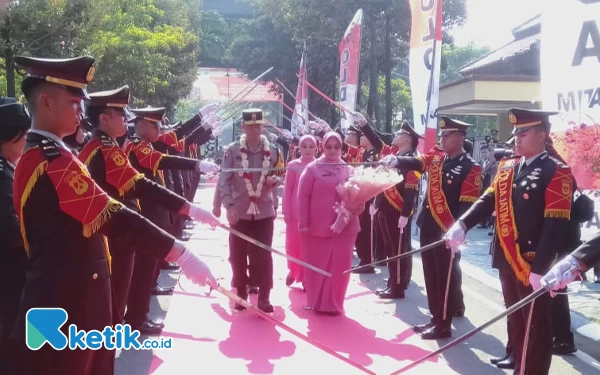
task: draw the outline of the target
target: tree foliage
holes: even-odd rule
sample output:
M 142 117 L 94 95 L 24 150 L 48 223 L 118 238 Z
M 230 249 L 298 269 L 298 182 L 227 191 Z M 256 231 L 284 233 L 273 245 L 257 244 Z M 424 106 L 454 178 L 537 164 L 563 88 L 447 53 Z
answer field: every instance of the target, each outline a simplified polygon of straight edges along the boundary
M 440 80 L 440 84 L 443 85 L 460 79 L 463 76 L 458 72 L 461 68 L 476 60 L 489 52 L 490 52 L 489 48 L 484 46 L 477 46 L 473 43 L 469 43 L 467 46 L 461 47 L 450 45 L 443 45 L 442 50 L 442 66 Z
M 372 76 L 379 80 L 379 75 L 387 69 L 392 69 L 401 60 L 407 58 L 411 15 L 408 2 L 403 0 L 249 0 L 256 7 L 258 15 L 257 19 L 248 23 L 245 32 L 233 42 L 230 52 L 232 65 L 251 76 L 263 71 L 271 66 L 275 66 L 274 75 L 281 79 L 293 92 L 297 84 L 296 74 L 304 42 L 306 42 L 308 58 L 308 80 L 333 99 L 337 99 L 339 68 L 338 44 L 357 9 L 362 8 L 364 12 L 360 71 L 361 87 L 367 87 Z M 445 0 L 444 5 L 444 27 L 453 27 L 464 22 L 465 14 L 464 0 Z M 339 115 L 334 107 L 314 93 L 310 92 L 311 111 L 324 118 L 337 123 Z M 391 66 L 384 65 L 384 52 L 383 43 L 386 31 L 391 33 Z M 360 91 L 358 97 L 359 107 L 367 107 L 367 97 Z M 391 30 L 384 30 L 385 11 L 391 16 Z M 375 28 L 375 39 L 369 38 L 371 28 Z

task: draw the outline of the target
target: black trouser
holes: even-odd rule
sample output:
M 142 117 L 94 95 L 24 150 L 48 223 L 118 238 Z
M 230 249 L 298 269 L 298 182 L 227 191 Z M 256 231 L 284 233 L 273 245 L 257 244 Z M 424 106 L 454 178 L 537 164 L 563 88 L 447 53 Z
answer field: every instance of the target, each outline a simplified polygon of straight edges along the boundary
M 271 252 L 265 250 L 249 243 L 245 240 L 230 233 L 229 240 L 230 254 L 229 259 L 233 272 L 232 286 L 237 288 L 238 292 L 245 293 L 247 287 L 250 279 L 262 290 L 270 290 L 273 286 L 273 262 Z M 241 232 L 268 246 L 272 245 L 274 229 L 274 218 L 269 218 L 255 221 L 247 220 L 239 220 L 232 228 Z
M 507 328 L 508 338 L 506 346 L 506 354 L 514 356 L 514 351 L 510 333 L 515 330 L 514 326 L 515 322 L 514 314 L 512 314 L 507 316 Z M 508 274 L 500 271 L 499 276 L 502 290 L 510 288 L 512 284 L 512 277 Z M 506 308 L 510 308 L 514 302 L 507 299 L 505 294 L 503 292 L 504 302 Z
M 401 213 L 397 211 L 384 211 L 380 209 L 377 214 L 378 222 L 384 237 L 384 246 L 388 257 L 398 255 L 400 236 L 400 231 L 398 227 L 398 221 Z M 393 293 L 402 292 L 407 288 L 412 276 L 412 257 L 407 257 L 399 261 L 392 261 L 387 264 L 389 275 L 388 285 Z M 408 222 L 402 234 L 402 240 L 401 253 L 405 253 L 412 250 L 411 243 L 411 218 Z M 398 282 L 398 262 L 400 263 L 400 282 Z
M 365 203 L 365 210 L 359 215 L 359 219 L 361 230 L 357 235 L 356 239 L 355 244 L 357 255 L 360 260 L 360 264 L 367 264 L 372 262 L 371 253 L 371 216 L 369 212 L 369 208 L 374 199 L 372 199 Z
M 152 295 L 152 289 L 155 285 L 155 278 L 159 263 L 155 257 L 136 251 L 134 259 L 134 269 L 131 281 L 130 290 L 127 300 L 127 311 L 125 315 L 125 319 L 127 323 L 133 326 L 141 324 L 148 319 L 148 313 L 150 309 L 150 302 Z
M 553 298 L 551 300 L 551 312 L 553 335 L 556 343 L 574 343 L 573 333 L 571 331 L 571 321 L 569 304 L 568 295 L 564 294 L 558 294 Z M 567 287 L 558 291 L 560 293 L 567 293 Z
M 114 374 L 114 367 L 116 350 L 108 350 L 104 348 L 93 350 L 88 349 L 84 350 L 79 349 L 75 350 L 71 350 L 67 348 L 63 350 L 56 350 L 47 344 L 38 350 L 34 351 L 27 348 L 24 341 L 16 340 L 12 340 L 11 344 L 9 368 L 8 372 L 2 372 L 2 374 L 21 375 L 62 375 L 66 374 L 89 375 L 110 375 Z
M 525 374 L 530 375 L 547 375 L 550 368 L 552 356 L 552 337 L 551 316 L 549 312 L 550 306 L 550 298 L 548 294 L 544 294 L 535 300 L 527 350 Z M 513 374 L 520 374 L 522 353 L 525 334 L 527 326 L 528 316 L 530 309 L 528 305 L 512 314 L 513 318 L 513 322 L 508 333 L 516 362 Z M 525 287 L 516 277 L 511 269 L 500 269 L 500 275 L 504 275 L 506 282 L 502 285 L 504 298 L 507 304 L 511 306 L 520 300 L 526 297 L 533 292 L 531 286 Z
M 109 238 L 109 248 L 111 255 L 111 279 L 113 287 L 113 296 L 114 310 L 117 312 L 116 321 L 121 322 L 124 318 L 125 310 L 127 303 L 134 267 L 134 263 L 135 251 L 132 245 L 127 239 L 121 238 Z
M 2 302 L 2 307 L 0 310 L 0 374 L 9 374 L 7 368 L 10 355 L 9 350 L 10 337 L 16 322 L 19 309 L 22 285 L 16 286 L 14 280 L 13 280 L 3 283 L 4 286 L 10 288 L 0 295 L 0 299 Z
M 460 257 L 460 253 L 458 253 L 452 262 L 452 267 L 448 297 L 448 302 L 446 320 L 443 319 L 444 302 L 449 268 L 451 257 L 451 252 L 442 244 L 437 248 L 421 253 L 429 308 L 432 315 L 432 322 L 445 328 L 450 328 L 454 312 L 460 309 L 464 309 L 463 295 L 461 287 L 462 283 L 462 273 L 459 265 Z M 442 239 L 442 232 L 438 226 L 428 225 L 423 225 L 420 232 L 420 241 L 422 247 Z
M 378 210 L 377 214 L 374 217 L 375 221 L 374 222 L 374 254 L 375 258 L 379 260 L 384 259 L 387 257 L 388 250 L 386 248 L 384 236 L 383 229 L 378 217 L 380 211 Z

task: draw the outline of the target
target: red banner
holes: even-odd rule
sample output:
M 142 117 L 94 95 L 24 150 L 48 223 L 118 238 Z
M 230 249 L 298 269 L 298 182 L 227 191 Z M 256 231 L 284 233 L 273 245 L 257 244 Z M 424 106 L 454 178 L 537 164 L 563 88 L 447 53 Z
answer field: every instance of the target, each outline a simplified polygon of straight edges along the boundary
M 359 9 L 352 20 L 345 33 L 339 45 L 340 61 L 340 83 L 339 100 L 341 105 L 351 111 L 355 110 L 356 101 L 359 82 L 359 68 L 360 62 L 361 40 L 362 18 L 363 14 L 362 9 Z M 345 111 L 341 111 L 341 127 L 344 133 L 353 122 L 350 114 Z

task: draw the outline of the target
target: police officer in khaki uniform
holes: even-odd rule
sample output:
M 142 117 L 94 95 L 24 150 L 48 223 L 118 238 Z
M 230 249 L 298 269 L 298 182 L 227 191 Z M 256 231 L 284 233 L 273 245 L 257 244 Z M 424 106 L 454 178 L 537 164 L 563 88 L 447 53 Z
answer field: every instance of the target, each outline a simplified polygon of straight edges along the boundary
M 261 171 L 231 172 L 222 171 L 219 178 L 219 187 L 222 205 L 226 210 L 226 215 L 231 227 L 271 247 L 273 238 L 274 224 L 276 213 L 273 190 L 282 182 L 275 172 L 266 170 Z M 273 312 L 273 307 L 270 302 L 270 292 L 273 286 L 273 265 L 272 254 L 230 233 L 229 243 L 230 249 L 230 259 L 233 275 L 232 284 L 241 298 L 246 299 L 249 278 L 259 286 L 258 308 L 266 312 Z M 228 146 L 222 165 L 224 169 L 243 169 L 279 168 L 283 167 L 283 159 L 278 149 L 269 143 L 268 138 L 262 134 L 264 120 L 262 109 L 249 109 L 243 111 L 242 135 L 239 141 L 234 142 Z M 243 306 L 236 305 L 236 309 L 243 309 Z

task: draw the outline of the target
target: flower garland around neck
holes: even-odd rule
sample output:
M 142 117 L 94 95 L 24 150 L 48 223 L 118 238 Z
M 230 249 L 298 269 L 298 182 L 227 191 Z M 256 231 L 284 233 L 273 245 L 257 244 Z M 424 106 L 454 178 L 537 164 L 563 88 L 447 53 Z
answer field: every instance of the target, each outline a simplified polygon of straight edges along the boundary
M 246 135 L 242 135 L 240 139 L 240 149 L 242 160 L 241 162 L 242 168 L 247 171 L 238 172 L 240 176 L 244 179 L 250 200 L 250 205 L 247 211 L 247 214 L 252 215 L 256 215 L 260 214 L 257 203 L 262 193 L 262 189 L 267 175 L 268 175 L 271 164 L 271 153 L 268 140 L 265 135 L 261 135 L 260 140 L 262 147 L 263 157 L 262 166 L 263 170 L 255 191 L 253 188 L 251 180 L 251 174 L 247 170 L 249 167 L 247 141 Z

